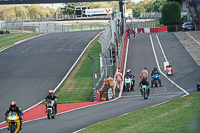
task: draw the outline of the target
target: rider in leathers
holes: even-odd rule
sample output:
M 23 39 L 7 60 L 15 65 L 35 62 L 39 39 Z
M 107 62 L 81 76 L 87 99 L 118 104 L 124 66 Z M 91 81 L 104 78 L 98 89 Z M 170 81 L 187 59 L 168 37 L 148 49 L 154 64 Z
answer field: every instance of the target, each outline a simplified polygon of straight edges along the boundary
M 50 100 L 54 100 L 54 105 L 56 113 L 55 111 L 56 114 L 57 112 L 57 107 L 56 100 L 58 99 L 55 95 L 52 90 L 49 90 L 49 94 L 48 94 L 45 99 L 47 102 L 48 98 Z M 47 110 L 47 106 L 46 104 L 46 108 Z
M 134 80 L 135 76 L 134 73 L 133 75 L 130 69 L 128 69 L 125 74 L 124 77 L 124 82 L 125 80 L 125 79 L 128 75 L 131 79 L 132 83 L 131 82 L 132 86 L 132 88 L 131 86 L 132 90 L 135 85 L 135 78 Z
M 20 121 L 20 126 L 19 130 L 23 129 L 22 128 L 22 119 L 23 113 L 17 105 L 16 107 L 16 102 L 12 101 L 8 110 L 6 111 L 5 116 L 6 118 L 4 119 L 7 119 L 9 112 L 16 112 L 19 117 Z
M 139 87 L 143 87 L 142 86 L 142 85 L 146 85 L 148 88 L 148 96 L 150 92 L 150 88 L 148 87 L 149 85 L 149 83 L 145 76 L 144 77 L 143 75 L 142 80 L 141 82 L 140 80 Z M 142 88 L 140 88 L 141 94 L 142 96 L 143 94 Z
M 160 77 L 160 74 L 157 68 L 155 66 L 154 69 L 152 71 L 151 76 L 158 74 L 159 78 Z M 152 79 L 151 82 L 151 87 L 153 87 L 154 79 Z M 158 80 L 159 85 L 160 83 L 160 87 L 162 87 L 161 82 L 161 80 L 159 79 Z

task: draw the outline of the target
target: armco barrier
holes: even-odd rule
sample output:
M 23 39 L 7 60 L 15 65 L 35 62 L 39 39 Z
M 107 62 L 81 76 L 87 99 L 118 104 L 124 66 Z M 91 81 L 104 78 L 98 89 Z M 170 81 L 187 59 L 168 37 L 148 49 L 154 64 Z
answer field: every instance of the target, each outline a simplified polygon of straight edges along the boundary
M 124 59 L 124 55 L 126 47 L 127 37 L 126 35 L 124 38 L 124 45 L 121 59 L 120 66 L 121 71 L 122 71 Z
M 137 28 L 137 33 L 142 33 L 140 32 L 145 33 L 144 30 L 144 28 Z
M 132 36 L 133 32 L 133 29 L 130 29 L 130 33 Z
M 150 28 L 150 32 L 153 33 L 163 32 L 167 32 L 167 27 L 158 27 L 156 28 Z
M 168 30 L 167 26 L 163 27 L 151 28 L 136 28 L 136 32 L 139 33 L 153 33 L 164 32 L 168 32 Z M 130 32 L 130 34 L 133 34 L 133 29 L 131 29 Z

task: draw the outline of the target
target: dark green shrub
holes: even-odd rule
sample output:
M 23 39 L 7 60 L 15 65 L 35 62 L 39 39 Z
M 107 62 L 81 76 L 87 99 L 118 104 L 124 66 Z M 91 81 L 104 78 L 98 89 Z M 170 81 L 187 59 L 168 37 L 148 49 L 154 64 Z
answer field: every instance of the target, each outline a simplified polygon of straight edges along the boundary
M 182 24 L 181 15 L 181 10 L 180 5 L 176 2 L 172 1 L 174 2 L 166 2 L 163 6 L 161 10 L 162 14 L 162 22 L 166 25 L 171 25 Z

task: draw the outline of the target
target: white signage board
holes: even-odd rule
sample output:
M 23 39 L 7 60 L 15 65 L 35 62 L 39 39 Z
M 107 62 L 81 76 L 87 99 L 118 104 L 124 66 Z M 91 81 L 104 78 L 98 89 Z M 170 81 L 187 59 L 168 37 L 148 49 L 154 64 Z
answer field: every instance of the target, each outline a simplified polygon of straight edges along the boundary
M 112 8 L 100 8 L 96 9 L 85 9 L 85 15 L 94 15 L 107 14 L 112 14 L 113 12 Z

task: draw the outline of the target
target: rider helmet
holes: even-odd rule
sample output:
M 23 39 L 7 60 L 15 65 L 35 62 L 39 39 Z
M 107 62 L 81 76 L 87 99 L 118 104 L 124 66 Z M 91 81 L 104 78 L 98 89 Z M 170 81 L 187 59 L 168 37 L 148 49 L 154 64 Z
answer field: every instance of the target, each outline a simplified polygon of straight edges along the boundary
M 154 67 L 155 72 L 157 69 L 157 67 Z
M 49 94 L 53 94 L 53 90 L 49 90 Z
M 132 71 L 129 69 L 128 68 L 126 72 L 129 73 Z
M 143 75 L 142 79 L 146 79 L 145 75 L 144 77 Z
M 16 102 L 14 101 L 12 101 L 10 105 L 11 108 L 14 109 L 15 109 L 16 105 Z
M 144 67 L 145 70 L 147 70 L 147 67 Z

